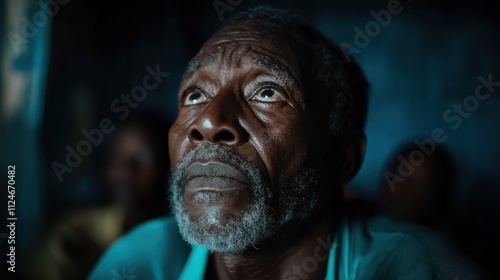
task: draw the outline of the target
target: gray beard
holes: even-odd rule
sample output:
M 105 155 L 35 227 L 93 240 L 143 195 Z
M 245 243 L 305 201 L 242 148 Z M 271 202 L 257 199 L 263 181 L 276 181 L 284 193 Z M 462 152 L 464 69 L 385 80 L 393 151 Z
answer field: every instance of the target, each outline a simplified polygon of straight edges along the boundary
M 316 189 L 318 182 L 319 171 L 314 169 L 304 169 L 299 175 L 295 177 L 291 185 L 279 186 L 280 192 L 279 201 L 277 209 L 272 207 L 273 195 L 268 183 L 264 180 L 256 166 L 238 156 L 230 146 L 217 144 L 202 143 L 181 160 L 173 172 L 170 181 L 170 196 L 172 209 L 178 223 L 180 233 L 186 241 L 192 245 L 198 245 L 206 247 L 211 252 L 238 254 L 246 250 L 251 246 L 257 248 L 262 242 L 271 237 L 278 235 L 285 225 L 298 224 L 308 219 L 317 207 L 319 199 Z M 186 210 L 184 206 L 183 194 L 185 182 L 183 180 L 185 169 L 195 160 L 220 160 L 240 169 L 250 180 L 250 186 L 253 197 L 253 201 L 248 210 L 238 217 L 233 217 L 225 221 L 221 221 L 221 207 L 211 207 L 199 217 L 193 217 Z M 216 193 L 197 193 L 193 199 L 200 201 L 213 199 Z

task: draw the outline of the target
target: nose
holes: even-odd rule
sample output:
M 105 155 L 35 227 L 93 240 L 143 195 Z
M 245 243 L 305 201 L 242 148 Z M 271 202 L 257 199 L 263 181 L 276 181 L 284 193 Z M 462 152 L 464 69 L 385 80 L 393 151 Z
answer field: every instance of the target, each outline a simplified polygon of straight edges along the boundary
M 197 119 L 191 126 L 189 132 L 189 138 L 191 142 L 210 142 L 219 144 L 223 144 L 235 146 L 240 145 L 246 140 L 247 136 L 246 132 L 239 123 L 238 110 L 240 107 L 237 100 L 232 100 L 232 97 L 226 96 L 215 96 L 210 102 L 205 109 Z

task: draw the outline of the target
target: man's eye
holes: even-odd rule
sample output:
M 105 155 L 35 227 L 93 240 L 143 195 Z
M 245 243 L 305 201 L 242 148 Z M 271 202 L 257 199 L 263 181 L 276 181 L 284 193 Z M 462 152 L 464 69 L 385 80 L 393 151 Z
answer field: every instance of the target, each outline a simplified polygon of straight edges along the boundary
M 272 87 L 265 87 L 261 89 L 251 98 L 251 100 L 263 102 L 273 102 L 284 101 L 285 99 L 282 93 L 278 90 Z
M 187 106 L 191 105 L 200 104 L 208 101 L 208 99 L 205 95 L 205 94 L 198 90 L 193 90 L 195 91 L 190 92 L 185 98 L 183 105 Z

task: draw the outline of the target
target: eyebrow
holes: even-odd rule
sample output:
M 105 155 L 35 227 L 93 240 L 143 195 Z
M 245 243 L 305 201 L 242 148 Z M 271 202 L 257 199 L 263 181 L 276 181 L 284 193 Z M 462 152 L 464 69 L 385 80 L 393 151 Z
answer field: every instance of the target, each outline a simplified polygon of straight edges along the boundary
M 194 57 L 189 61 L 183 76 L 181 80 L 185 80 L 189 78 L 200 68 L 201 68 L 201 64 L 199 60 L 195 57 Z
M 251 62 L 270 71 L 274 75 L 286 81 L 291 81 L 291 85 L 295 87 L 299 88 L 300 84 L 296 77 L 295 77 L 290 69 L 273 56 L 261 55 L 256 57 L 252 57 Z
M 261 55 L 250 58 L 250 62 L 269 71 L 274 75 L 285 81 L 290 81 L 291 86 L 296 88 L 300 88 L 300 84 L 298 79 L 293 75 L 291 70 L 277 59 L 275 57 L 266 55 Z M 210 59 L 207 61 L 201 62 L 195 57 L 189 61 L 182 79 L 183 80 L 189 79 L 194 73 L 205 65 L 210 63 Z

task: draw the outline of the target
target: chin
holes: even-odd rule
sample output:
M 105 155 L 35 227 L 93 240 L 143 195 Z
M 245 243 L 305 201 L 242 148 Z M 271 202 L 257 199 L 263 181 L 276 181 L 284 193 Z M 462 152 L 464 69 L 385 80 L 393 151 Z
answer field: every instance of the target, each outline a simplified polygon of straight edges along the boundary
M 221 191 L 201 191 L 193 192 L 185 191 L 183 196 L 184 206 L 186 210 L 192 217 L 205 220 L 211 224 L 215 224 L 216 221 L 221 224 L 230 219 L 241 219 L 247 211 L 251 210 L 253 204 L 255 203 L 254 198 L 248 189 L 231 189 L 233 190 Z
M 174 210 L 181 234 L 188 243 L 205 247 L 213 252 L 237 254 L 243 252 L 249 248 L 258 246 L 264 240 L 275 233 L 277 223 L 272 216 L 266 203 L 262 200 L 253 201 L 244 207 L 240 205 L 237 210 L 231 206 L 239 200 L 234 200 L 227 197 L 215 195 L 209 195 L 210 201 L 191 201 L 184 207 L 180 208 Z M 206 198 L 205 195 L 200 195 Z

